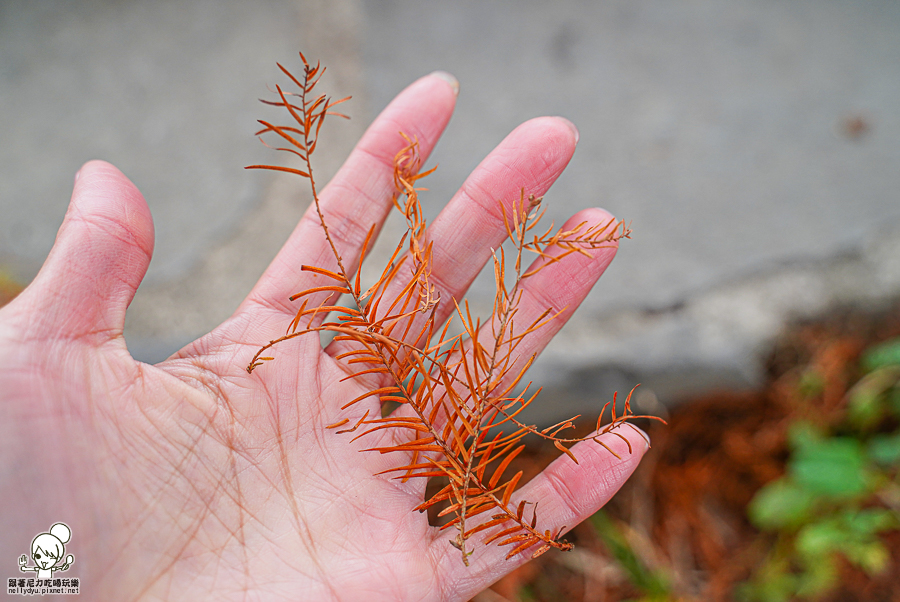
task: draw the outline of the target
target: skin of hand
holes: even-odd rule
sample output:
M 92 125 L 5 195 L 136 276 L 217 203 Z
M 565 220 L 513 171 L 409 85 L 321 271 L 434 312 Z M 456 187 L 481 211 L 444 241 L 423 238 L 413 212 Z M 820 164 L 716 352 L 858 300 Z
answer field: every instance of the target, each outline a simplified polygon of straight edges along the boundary
M 147 269 L 153 249 L 153 224 L 147 205 L 137 188 L 111 164 L 93 160 L 79 170 L 69 208 L 48 258 L 34 281 L 0 313 L 0 498 L 3 502 L 0 559 L 18 558 L 35 536 L 56 522 L 65 522 L 74 534 L 68 547 L 78 561 L 64 577 L 80 577 L 82 598 L 94 600 L 466 600 L 529 559 L 532 549 L 505 561 L 508 549 L 472 541 L 475 551 L 468 569 L 448 541 L 455 533 L 439 532 L 414 507 L 424 499 L 424 479 L 405 483 L 373 474 L 398 464 L 396 455 L 359 452 L 398 436 L 381 431 L 356 441 L 323 428 L 346 417 L 353 422 L 367 409 L 376 411 L 377 399 L 368 399 L 342 412 L 341 405 L 364 391 L 334 360 L 340 344 L 323 349 L 316 335 L 285 342 L 276 360 L 248 374 L 245 368 L 260 344 L 281 336 L 297 308 L 287 297 L 314 284 L 301 264 L 336 267 L 312 207 L 244 302 L 221 326 L 155 367 L 133 360 L 123 338 L 124 314 Z M 579 138 L 574 126 L 562 118 L 537 118 L 517 127 L 475 170 L 428 230 L 434 245 L 434 280 L 443 299 L 460 298 L 505 235 L 497 199 L 512 203 L 524 185 L 526 194 L 542 195 L 564 170 Z M 417 137 L 426 158 L 449 120 L 459 88 L 451 76 L 436 72 L 409 85 L 378 117 L 321 196 L 325 218 L 350 272 L 371 223 L 382 223 L 391 207 L 392 157 L 405 144 L 398 131 Z M 633 472 L 648 446 L 643 434 L 627 426 L 617 431 L 630 441 L 633 452 L 614 434 L 602 439 L 622 460 L 590 441 L 574 447 L 580 465 L 562 456 L 514 496 L 540 502 L 540 529 L 573 526 L 600 508 Z M 615 247 L 594 251 L 592 260 L 575 253 L 527 280 L 520 312 L 524 324 L 548 307 L 567 309 L 535 335 L 525 357 L 543 348 L 578 306 L 615 255 Z M 594 208 L 576 214 L 568 224 L 607 221 L 608 213 Z M 442 319 L 453 305 L 443 303 Z

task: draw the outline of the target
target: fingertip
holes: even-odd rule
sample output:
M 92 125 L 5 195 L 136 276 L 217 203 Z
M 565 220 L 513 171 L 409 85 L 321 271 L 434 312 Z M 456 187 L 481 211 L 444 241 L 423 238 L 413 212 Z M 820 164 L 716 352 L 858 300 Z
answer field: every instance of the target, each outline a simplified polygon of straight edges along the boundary
M 580 134 L 578 129 L 575 124 L 566 118 L 560 116 L 556 116 L 552 118 L 557 120 L 563 125 L 568 128 L 572 135 L 574 139 L 574 144 L 578 145 L 577 144 L 580 138 Z
M 538 117 L 527 121 L 515 128 L 493 152 L 500 153 L 499 157 L 508 161 L 511 166 L 519 165 L 533 172 L 529 175 L 523 174 L 518 177 L 522 180 L 535 179 L 539 184 L 538 189 L 547 190 L 563 172 L 573 157 L 577 142 L 577 135 L 573 125 L 567 119 L 556 117 Z
M 629 422 L 625 424 L 629 429 L 633 430 L 640 438 L 643 449 L 640 453 L 645 454 L 652 447 L 651 440 L 649 435 L 646 431 L 635 425 Z
M 154 240 L 152 217 L 143 196 L 132 182 L 118 169 L 105 161 L 93 160 L 84 164 L 76 174 L 71 200 L 51 252 L 33 283 L 23 292 L 24 300 L 32 306 L 33 327 L 45 327 L 58 336 L 76 336 L 88 333 L 102 333 L 106 336 L 121 335 L 125 311 L 145 273 L 152 255 Z
M 618 465 L 622 468 L 622 482 L 624 482 L 637 466 L 650 447 L 650 438 L 643 430 L 629 422 L 623 422 L 601 436 L 602 445 L 595 442 L 593 446 L 589 445 L 583 446 L 588 453 L 597 454 L 601 458 L 594 458 L 607 468 Z
M 600 229 L 596 237 L 598 241 L 602 241 L 602 246 L 597 248 L 608 250 L 614 256 L 621 240 L 629 232 L 625 223 L 607 210 L 599 207 L 592 207 L 580 211 L 563 225 L 565 230 L 582 223 L 588 228 L 595 227 Z
M 460 84 L 453 75 L 443 71 L 437 71 L 416 80 L 400 93 L 383 112 L 379 119 L 400 126 L 400 130 L 419 139 L 423 156 L 427 156 L 431 149 L 443 132 L 455 108 Z M 397 131 L 391 132 L 396 137 Z
M 455 107 L 459 84 L 453 76 L 445 72 L 433 72 L 414 81 L 403 90 L 385 107 L 367 130 L 357 146 L 357 150 L 364 149 L 365 154 L 375 156 L 382 162 L 391 166 L 394 156 L 407 142 L 398 134 L 401 132 L 419 142 L 419 151 L 423 159 L 427 158 L 449 121 Z M 351 166 L 355 168 L 357 164 L 352 155 L 345 167 Z
M 559 506 L 563 511 L 558 517 L 561 523 L 567 524 L 571 520 L 579 522 L 604 505 L 621 487 L 634 472 L 649 448 L 649 437 L 640 429 L 629 422 L 621 424 L 598 437 L 598 441 L 586 440 L 576 445 L 572 450 L 579 461 L 577 465 L 564 455 L 556 460 L 547 471 L 553 483 L 570 483 L 569 493 L 573 495 Z
M 623 463 L 626 467 L 622 481 L 623 484 L 635 470 L 651 447 L 649 435 L 644 430 L 630 422 L 625 422 L 616 429 L 617 434 L 626 440 L 624 452 L 628 456 L 627 458 L 621 453 Z
M 516 130 L 523 129 L 530 130 L 535 129 L 539 135 L 546 138 L 556 144 L 562 145 L 568 148 L 573 152 L 580 138 L 580 134 L 575 124 L 566 118 L 558 116 L 544 116 L 530 119 L 519 126 Z
M 448 72 L 440 70 L 437 70 L 428 75 L 435 77 L 444 81 L 449 84 L 453 92 L 454 96 L 458 96 L 459 92 L 459 83 L 456 77 Z
M 330 223 L 355 224 L 347 232 L 366 232 L 374 224 L 382 224 L 393 206 L 391 200 L 394 189 L 394 158 L 409 143 L 401 133 L 417 142 L 419 155 L 424 164 L 447 125 L 455 107 L 458 84 L 453 76 L 444 72 L 437 72 L 419 78 L 404 89 L 383 109 L 368 128 L 345 163 L 319 195 L 322 210 Z M 277 306 L 296 291 L 296 277 L 291 266 L 321 261 L 322 254 L 331 255 L 321 236 L 318 215 L 312 220 L 302 220 L 276 258 L 246 300 L 252 304 L 261 302 Z M 358 257 L 363 236 L 356 240 L 347 239 L 348 246 L 342 247 L 341 254 L 346 257 Z M 344 265 L 351 273 L 357 268 L 352 261 Z
M 92 160 L 85 163 L 76 173 L 75 184 L 69 210 L 81 210 L 85 204 L 89 204 L 88 211 L 97 218 L 105 218 L 120 225 L 134 244 L 149 257 L 153 253 L 155 233 L 152 216 L 143 195 L 127 176 L 112 164 L 102 160 Z

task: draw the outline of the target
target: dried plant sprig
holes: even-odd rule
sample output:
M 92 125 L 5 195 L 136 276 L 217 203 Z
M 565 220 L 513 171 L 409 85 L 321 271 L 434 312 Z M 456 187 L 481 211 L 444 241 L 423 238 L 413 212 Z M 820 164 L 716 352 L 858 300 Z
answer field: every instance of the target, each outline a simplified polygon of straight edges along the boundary
M 522 192 L 509 209 L 500 203 L 504 224 L 516 251 L 509 275 L 504 247 L 492 253 L 496 288 L 489 329 L 471 315 L 468 303 L 451 299 L 464 333 L 449 337 L 451 317 L 441 328 L 435 312 L 442 300 L 431 277 L 433 242 L 429 240 L 416 183 L 435 169 L 422 172 L 417 141 L 400 132 L 406 144 L 394 157 L 394 207 L 405 216 L 407 229 L 377 280 L 363 291 L 359 269 L 350 275 L 333 241 L 321 209 L 310 158 L 316 147 L 321 126 L 335 104 L 324 95 L 313 98 L 313 91 L 325 69 L 311 66 L 301 53 L 304 71 L 299 79 L 278 65 L 300 91 L 288 93 L 276 85 L 277 101 L 263 101 L 287 109 L 295 124 L 279 127 L 263 120 L 259 135 L 275 134 L 291 146 L 277 148 L 300 157 L 303 169 L 258 164 L 248 167 L 290 172 L 309 179 L 316 211 L 337 264 L 337 271 L 305 265 L 300 269 L 325 277 L 325 283 L 290 296 L 301 304 L 283 336 L 261 347 L 248 365 L 248 373 L 274 358 L 268 350 L 295 337 L 325 331 L 334 333 L 334 340 L 352 343 L 334 359 L 344 363 L 348 378 L 370 383 L 363 394 L 342 404 L 345 410 L 374 395 L 383 404 L 405 408 L 384 416 L 365 413 L 353 422 L 349 417 L 327 426 L 339 433 L 355 433 L 355 440 L 385 429 L 397 432 L 400 443 L 363 450 L 402 456 L 397 466 L 380 473 L 400 480 L 446 478 L 447 484 L 417 507 L 421 512 L 437 504 L 446 504 L 438 516 L 452 516 L 441 528 L 458 531 L 450 543 L 460 550 L 463 562 L 468 564 L 470 538 L 483 532 L 483 543 L 510 547 L 507 559 L 536 545 L 533 558 L 552 548 L 567 550 L 573 546 L 560 537 L 566 527 L 540 530 L 537 504 L 511 500 L 524 473 L 506 474 L 513 460 L 522 452 L 526 435 L 546 439 L 577 463 L 571 444 L 591 439 L 616 455 L 599 437 L 615 431 L 633 418 L 630 392 L 617 415 L 615 398 L 604 406 L 594 432 L 583 438 L 564 438 L 559 433 L 574 427 L 576 417 L 543 429 L 520 422 L 517 416 L 534 401 L 541 389 L 531 392 L 532 382 L 522 387 L 524 376 L 536 357 L 521 354 L 522 343 L 564 311 L 550 307 L 519 330 L 516 320 L 525 280 L 573 253 L 585 255 L 630 236 L 630 229 L 618 220 L 554 231 L 552 226 L 542 235 L 534 234 L 542 216 L 542 199 Z M 310 302 L 312 295 L 323 292 L 350 297 L 350 307 Z M 527 250 L 541 258 L 530 271 L 522 271 L 523 255 Z M 377 227 L 373 223 L 361 248 L 360 267 Z M 611 408 L 611 423 L 602 424 L 607 408 Z
M 259 99 L 265 104 L 284 107 L 295 121 L 297 126 L 277 126 L 262 120 L 258 122 L 265 127 L 255 134 L 261 137 L 264 133 L 273 132 L 289 143 L 290 147 L 276 147 L 277 150 L 294 154 L 302 160 L 306 170 L 274 165 L 250 165 L 245 169 L 265 169 L 292 173 L 309 179 L 316 207 L 328 242 L 343 272 L 342 260 L 327 229 L 319 204 L 317 191 L 310 158 L 317 146 L 319 133 L 326 117 L 332 115 L 350 119 L 347 115 L 332 111 L 333 107 L 350 99 L 349 96 L 334 102 L 324 94 L 312 99 L 313 91 L 326 70 L 318 62 L 313 68 L 301 51 L 299 55 L 304 66 L 302 83 L 283 66 L 277 62 L 279 68 L 298 88 L 299 92 L 286 92 L 276 84 L 276 91 L 280 100 L 274 101 Z M 289 101 L 289 97 L 296 97 L 299 101 L 298 106 Z M 268 146 L 264 140 L 260 138 L 264 145 Z

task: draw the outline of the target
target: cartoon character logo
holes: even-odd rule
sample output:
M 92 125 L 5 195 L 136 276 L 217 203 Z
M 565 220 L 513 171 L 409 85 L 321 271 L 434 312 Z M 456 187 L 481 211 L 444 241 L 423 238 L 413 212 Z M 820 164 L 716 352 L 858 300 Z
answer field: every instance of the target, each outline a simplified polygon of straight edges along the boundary
M 65 523 L 55 523 L 47 533 L 41 533 L 34 538 L 31 548 L 31 556 L 35 563 L 34 567 L 28 567 L 26 555 L 22 555 L 19 559 L 20 571 L 26 572 L 31 571 L 37 572 L 37 579 L 50 579 L 54 571 L 66 571 L 74 561 L 73 555 L 66 556 L 64 563 L 60 564 L 65 550 L 64 544 L 71 539 L 71 529 Z

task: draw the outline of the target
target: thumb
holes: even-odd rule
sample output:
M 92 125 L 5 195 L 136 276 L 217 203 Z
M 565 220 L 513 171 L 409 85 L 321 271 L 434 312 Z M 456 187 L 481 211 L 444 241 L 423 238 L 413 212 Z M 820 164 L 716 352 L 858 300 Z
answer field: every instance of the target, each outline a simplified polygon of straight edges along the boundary
M 13 302 L 19 314 L 26 318 L 26 327 L 32 336 L 47 338 L 89 338 L 98 344 L 122 335 L 125 318 L 125 312 L 146 272 L 152 255 L 154 235 L 152 219 L 144 198 L 132 182 L 110 163 L 91 160 L 78 171 L 71 201 L 50 253 L 36 278 Z

